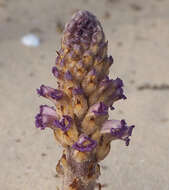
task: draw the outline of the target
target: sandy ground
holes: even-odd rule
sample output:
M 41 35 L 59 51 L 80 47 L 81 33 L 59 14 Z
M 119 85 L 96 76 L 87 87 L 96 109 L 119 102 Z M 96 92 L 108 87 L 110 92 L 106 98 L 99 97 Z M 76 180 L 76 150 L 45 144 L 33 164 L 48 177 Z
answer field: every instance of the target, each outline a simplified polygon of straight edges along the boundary
M 56 163 L 60 156 L 61 148 L 54 140 L 53 135 L 51 130 L 40 131 L 34 127 L 34 117 L 38 110 L 38 105 L 47 103 L 43 98 L 39 98 L 36 94 L 36 88 L 43 84 L 55 86 L 56 82 L 51 73 L 51 69 L 54 64 L 55 58 L 55 50 L 60 48 L 61 31 L 64 24 L 69 20 L 72 13 L 78 9 L 86 9 L 92 11 L 101 21 L 105 30 L 106 36 L 109 42 L 109 53 L 113 55 L 115 62 L 111 69 L 111 76 L 115 78 L 118 76 L 124 80 L 125 86 L 125 92 L 128 98 L 126 101 L 120 101 L 115 104 L 116 111 L 111 112 L 110 118 L 119 119 L 125 118 L 129 124 L 135 124 L 137 128 L 134 130 L 131 144 L 128 148 L 121 141 L 113 142 L 111 152 L 107 158 L 101 163 L 102 169 L 100 180 L 101 184 L 107 184 L 106 190 L 169 190 L 169 86 L 169 0 L 163 0 L 62 0 L 0 0 L 0 127 L 0 189 L 5 190 L 55 190 L 57 185 L 60 183 L 56 175 L 55 168 Z M 23 45 L 20 41 L 23 36 L 30 32 L 36 34 L 41 40 L 40 46 L 36 48 L 30 48 Z

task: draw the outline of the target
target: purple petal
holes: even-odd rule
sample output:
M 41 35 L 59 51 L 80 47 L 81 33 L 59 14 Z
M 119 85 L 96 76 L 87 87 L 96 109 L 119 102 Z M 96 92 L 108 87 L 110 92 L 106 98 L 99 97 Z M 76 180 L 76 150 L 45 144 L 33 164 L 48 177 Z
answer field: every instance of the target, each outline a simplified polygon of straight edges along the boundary
M 113 80 L 113 84 L 115 88 L 119 88 L 123 87 L 123 82 L 120 78 L 116 78 L 118 79 Z
M 121 88 L 117 88 L 114 93 L 113 93 L 111 98 L 114 99 L 127 99 L 127 98 L 123 93 L 123 89 Z
M 88 137 L 87 135 L 83 134 L 79 137 L 78 143 L 77 141 L 74 145 L 73 143 L 72 149 L 73 148 L 81 152 L 89 152 L 91 151 L 96 147 L 97 143 L 96 141 Z M 89 144 L 85 145 L 82 144 L 86 142 L 89 142 Z
M 129 140 L 130 142 L 129 136 L 133 135 L 132 134 L 133 128 L 135 127 L 134 125 L 130 126 L 127 126 L 126 122 L 124 121 L 126 120 L 120 120 L 122 121 L 116 120 L 109 120 L 105 122 L 102 127 L 101 132 L 102 133 L 111 133 L 112 135 L 113 136 L 124 141 L 125 141 L 127 147 L 129 144 Z
M 64 132 L 68 131 L 71 126 L 72 120 L 72 118 L 70 116 L 66 115 L 64 115 L 62 119 L 59 121 L 60 120 L 55 120 L 54 123 L 55 127 L 57 127 L 64 131 Z M 66 123 L 67 121 L 67 125 Z
M 54 108 L 52 107 L 50 107 L 46 105 L 41 105 L 40 108 L 40 113 L 35 116 L 35 123 L 36 127 L 41 129 L 41 130 L 45 129 L 48 125 L 52 125 L 53 121 L 57 119 L 56 112 Z
M 54 107 L 50 107 L 46 105 L 41 105 L 40 108 L 40 114 L 43 115 L 49 115 L 53 117 L 56 117 L 56 109 L 55 111 Z
M 62 92 L 56 89 L 54 91 L 50 93 L 50 95 L 53 99 L 58 100 L 60 100 L 63 96 Z
M 43 85 L 42 86 L 41 84 L 40 89 L 37 89 L 37 93 L 41 96 L 46 97 L 50 97 L 56 100 L 60 100 L 63 96 L 63 95 L 62 91 L 56 89 Z
M 123 93 L 123 88 L 122 90 L 123 85 L 123 81 L 119 78 L 116 79 L 112 81 L 112 82 L 115 89 L 114 93 L 112 95 L 112 99 L 116 99 L 114 100 L 119 99 L 126 99 L 127 98 Z
M 94 115 L 104 115 L 108 114 L 108 106 L 106 106 L 103 102 L 99 102 L 101 103 L 97 104 L 98 105 L 94 107 L 96 108 L 92 111 L 96 114 Z

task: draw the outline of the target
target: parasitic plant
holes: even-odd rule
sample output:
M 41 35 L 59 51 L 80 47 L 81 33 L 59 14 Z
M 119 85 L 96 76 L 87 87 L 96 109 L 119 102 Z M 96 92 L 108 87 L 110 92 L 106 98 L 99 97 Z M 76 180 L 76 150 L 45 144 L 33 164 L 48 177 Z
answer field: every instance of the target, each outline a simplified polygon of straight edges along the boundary
M 57 89 L 42 85 L 37 89 L 37 93 L 41 96 L 47 98 L 53 102 L 55 106 L 51 107 L 44 105 L 40 105 L 40 112 L 35 118 L 35 123 L 37 128 L 44 129 L 47 127 L 53 130 L 55 138 L 63 147 L 63 153 L 56 167 L 56 171 L 63 179 L 61 190 L 93 190 L 97 184 L 96 181 L 100 174 L 100 167 L 98 163 L 104 159 L 108 154 L 110 150 L 111 140 L 122 139 L 128 147 L 130 138 L 134 126 L 127 126 L 125 120 L 108 120 L 108 109 L 114 110 L 113 105 L 117 100 L 126 99 L 126 97 L 123 93 L 123 83 L 121 79 L 117 78 L 114 80 L 108 77 L 110 67 L 113 63 L 113 57 L 107 55 L 107 51 L 108 43 L 105 39 L 104 33 L 101 24 L 94 15 L 87 11 L 78 11 L 65 27 L 64 33 L 61 44 L 61 49 L 57 51 L 56 64 L 52 69 L 52 73 L 57 80 L 58 85 Z

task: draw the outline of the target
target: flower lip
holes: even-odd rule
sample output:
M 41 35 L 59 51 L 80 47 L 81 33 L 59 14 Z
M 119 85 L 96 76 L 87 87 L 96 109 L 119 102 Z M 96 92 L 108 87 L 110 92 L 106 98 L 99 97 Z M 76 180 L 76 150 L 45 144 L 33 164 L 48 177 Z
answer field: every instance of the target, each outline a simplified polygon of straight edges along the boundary
M 127 98 L 123 93 L 123 88 L 122 90 L 123 85 L 123 81 L 119 78 L 116 78 L 116 79 L 112 81 L 113 87 L 114 85 L 115 90 L 111 96 L 111 98 L 116 100 L 117 99 L 127 99 Z
M 93 113 L 96 115 L 104 115 L 108 114 L 108 106 L 106 105 L 102 102 L 100 102 L 99 105 L 96 110 L 93 110 Z
M 125 141 L 127 147 L 129 144 L 130 140 L 129 138 L 132 134 L 133 128 L 135 127 L 134 125 L 130 126 L 127 126 L 126 122 L 124 121 L 126 120 L 120 120 L 122 121 L 116 120 L 107 120 L 107 121 L 103 123 L 103 125 L 101 129 L 101 133 L 104 134 L 110 134 L 116 139 L 120 139 L 124 141 Z
M 41 84 L 40 89 L 36 89 L 38 95 L 40 96 L 44 96 L 44 92 L 43 88 L 46 86 L 42 85 Z
M 123 87 L 123 81 L 119 78 L 117 77 L 114 81 L 113 79 L 109 79 L 108 75 L 107 77 L 106 75 L 105 78 L 101 81 L 100 85 L 104 85 L 113 84 L 114 88 L 118 89 L 119 88 Z
M 86 135 L 82 134 L 79 138 L 78 142 L 74 143 L 72 147 L 73 148 L 81 152 L 89 152 L 91 151 L 96 147 L 97 143 L 96 141 L 90 138 Z M 88 142 L 90 143 L 86 145 L 82 145 L 86 142 Z
M 57 120 L 56 111 L 53 107 L 50 107 L 46 105 L 41 105 L 40 108 L 40 113 L 38 113 L 35 117 L 35 125 L 36 127 L 41 129 L 42 130 L 43 130 L 50 125 L 52 125 L 53 122 L 56 118 Z
M 62 131 L 67 132 L 71 126 L 72 120 L 72 118 L 71 117 L 67 115 L 63 115 L 63 118 L 59 121 L 60 120 L 55 120 L 53 124 L 54 124 L 54 126 L 61 129 Z
M 63 96 L 62 92 L 56 89 L 52 92 L 51 93 L 50 95 L 53 99 L 60 100 Z
M 126 145 L 127 146 L 128 146 L 130 141 L 129 136 L 133 135 L 132 134 L 133 128 L 135 127 L 134 125 L 130 126 L 127 126 L 125 120 L 122 120 L 118 123 L 117 128 L 111 128 L 110 133 L 111 131 L 112 136 L 114 136 L 120 139 L 125 141 Z
M 45 127 L 42 122 L 41 115 L 39 114 L 38 113 L 35 117 L 35 125 L 36 127 L 41 129 L 41 130 L 45 129 Z
M 123 93 L 123 89 L 121 88 L 117 88 L 113 94 L 112 95 L 112 99 L 127 99 L 127 98 Z
M 40 89 L 37 89 L 37 93 L 41 96 L 46 97 L 51 97 L 52 99 L 59 100 L 63 97 L 63 95 L 62 91 L 56 89 L 43 85 L 42 86 L 41 84 Z
M 119 78 L 117 77 L 114 81 L 113 79 L 113 83 L 115 87 L 115 88 L 119 88 L 123 87 L 123 81 Z

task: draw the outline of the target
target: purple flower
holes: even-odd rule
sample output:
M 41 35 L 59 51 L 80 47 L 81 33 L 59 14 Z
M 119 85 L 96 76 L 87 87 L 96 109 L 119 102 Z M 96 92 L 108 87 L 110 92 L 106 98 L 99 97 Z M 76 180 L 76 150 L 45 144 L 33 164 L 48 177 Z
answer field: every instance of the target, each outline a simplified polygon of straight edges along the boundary
M 113 84 L 116 89 L 114 93 L 112 95 L 113 100 L 114 99 L 118 98 L 119 99 L 127 99 L 127 98 L 123 93 L 123 88 L 122 90 L 123 85 L 123 81 L 119 78 L 117 78 L 117 79 L 113 81 Z
M 94 105 L 93 110 L 93 111 L 95 114 L 96 115 L 104 115 L 108 114 L 108 106 L 107 106 L 102 102 L 99 103 Z
M 63 115 L 63 118 L 59 121 L 60 120 L 55 120 L 54 122 L 54 126 L 59 128 L 65 132 L 68 131 L 69 128 L 71 127 L 72 119 L 71 117 L 67 115 Z
M 41 96 L 46 97 L 51 97 L 52 99 L 59 100 L 63 97 L 63 95 L 62 91 L 56 89 L 43 85 L 42 86 L 41 84 L 40 89 L 37 89 L 37 93 Z
M 128 98 L 124 95 L 123 90 L 123 81 L 119 78 L 114 79 L 116 80 L 110 79 L 109 78 L 107 75 L 100 83 L 100 93 L 105 90 L 109 90 L 110 92 L 110 93 L 112 92 L 109 97 L 109 101 L 112 101 L 112 103 L 117 100 L 121 99 L 125 99 Z M 111 106 L 110 108 L 112 108 Z
M 115 90 L 112 94 L 111 98 L 115 100 L 120 99 L 124 99 L 128 98 L 124 95 L 122 87 L 123 87 L 123 81 L 119 78 L 114 79 L 116 80 L 112 80 L 113 88 L 114 86 Z
M 72 76 L 70 72 L 71 71 L 67 71 L 65 74 L 65 79 L 68 80 L 72 80 Z
M 113 80 L 113 85 L 115 88 L 119 88 L 123 87 L 123 81 L 119 78 L 115 78 L 117 79 Z
M 83 94 L 83 89 L 79 87 L 78 88 L 74 88 L 72 92 L 74 95 L 79 95 Z
M 130 142 L 129 136 L 133 135 L 132 134 L 133 128 L 135 127 L 134 125 L 130 126 L 127 126 L 126 122 L 124 121 L 126 120 L 120 120 L 122 121 L 116 120 L 109 120 L 105 122 L 102 127 L 101 132 L 102 133 L 111 133 L 112 136 L 118 139 L 120 139 L 124 141 L 125 141 L 127 147 L 129 144 L 129 140 Z
M 57 68 L 57 67 L 54 66 L 52 69 L 52 72 L 55 77 L 58 78 L 59 74 L 59 72 Z
M 86 135 L 85 134 L 81 134 L 83 135 L 80 135 L 78 142 L 77 141 L 74 145 L 73 143 L 72 149 L 73 148 L 81 152 L 89 152 L 91 151 L 96 147 L 97 143 L 95 140 L 93 140 Z M 87 145 L 84 145 L 84 143 L 86 144 L 88 141 L 88 144 Z
M 115 100 L 118 99 L 127 99 L 127 98 L 123 93 L 123 89 L 121 88 L 117 88 L 115 91 L 115 93 L 114 91 L 111 97 L 111 98 Z
M 52 127 L 53 121 L 57 119 L 56 110 L 52 107 L 50 107 L 46 105 L 41 105 L 40 108 L 40 113 L 36 115 L 35 119 L 35 123 L 36 127 L 41 129 L 42 130 L 51 125 Z
M 107 85 L 105 86 L 109 85 L 113 85 L 114 88 L 119 88 L 123 87 L 123 82 L 120 78 L 114 79 L 116 80 L 111 79 L 110 80 L 108 76 L 105 76 L 105 77 L 101 82 L 100 84 L 101 86 L 104 85 L 102 86 Z

